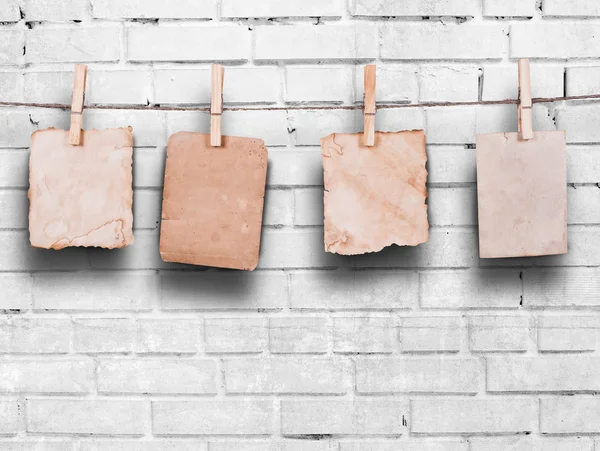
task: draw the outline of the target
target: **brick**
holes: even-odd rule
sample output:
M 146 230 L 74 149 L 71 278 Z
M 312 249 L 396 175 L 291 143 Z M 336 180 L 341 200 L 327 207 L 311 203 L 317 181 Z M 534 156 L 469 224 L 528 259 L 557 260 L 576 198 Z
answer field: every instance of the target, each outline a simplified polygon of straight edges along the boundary
M 186 439 L 175 439 L 173 440 L 152 438 L 151 440 L 100 440 L 96 439 L 92 441 L 80 441 L 80 451 L 170 451 L 174 450 L 181 451 L 207 451 L 206 443 L 198 440 Z
M 20 19 L 20 13 L 19 9 L 20 1 L 18 0 L 4 0 L 3 7 L 0 11 L 0 22 L 18 22 Z
M 160 104 L 210 104 L 210 69 L 154 69 L 154 102 Z M 273 67 L 228 67 L 224 93 L 224 102 L 226 107 L 228 103 L 274 103 L 278 101 L 280 96 L 279 90 L 280 78 L 277 68 Z
M 448 146 L 428 146 L 428 183 L 472 183 L 476 182 L 476 163 L 475 150 L 462 147 Z M 430 139 L 428 134 L 427 139 Z
M 96 70 L 89 73 L 87 82 L 88 86 L 86 92 L 86 101 L 90 104 L 129 104 L 144 105 L 148 104 L 151 97 L 151 77 L 149 71 L 132 70 L 104 71 Z
M 400 3 L 390 0 L 378 0 L 374 1 L 362 0 L 356 0 L 351 7 L 351 11 L 353 15 L 364 16 L 476 16 L 479 12 L 479 5 L 477 1 L 473 0 L 467 0 L 448 2 L 437 2 L 429 3 L 416 0 L 411 0 Z
M 421 306 L 425 308 L 456 308 L 460 309 L 469 308 L 519 308 L 521 292 L 521 282 L 518 271 L 501 269 L 487 270 L 474 269 L 472 270 L 461 270 L 426 272 L 421 272 Z
M 240 26 L 215 26 L 209 27 L 187 26 L 180 26 L 148 27 L 137 27 L 129 28 L 127 34 L 127 61 L 141 62 L 146 61 L 201 61 L 205 62 L 216 61 L 245 61 L 249 58 L 251 43 L 251 34 L 248 28 Z M 213 45 L 189 45 L 190 42 L 211 42 Z
M 510 357 L 495 357 L 487 359 L 487 390 L 491 392 L 591 392 L 599 390 L 600 382 L 596 376 L 600 363 L 600 359 L 590 356 L 576 356 Z
M 596 17 L 600 16 L 600 6 L 594 0 L 581 0 L 577 2 L 570 2 L 567 0 L 547 0 L 543 5 L 543 12 L 544 16 L 580 17 Z
M 396 348 L 397 339 L 394 332 L 393 322 L 391 317 L 339 317 L 333 319 L 334 335 L 333 351 L 337 353 L 392 353 Z
M 478 392 L 481 377 L 480 362 L 476 359 L 429 357 L 411 357 L 398 359 L 381 358 L 375 359 L 359 359 L 356 363 L 356 389 L 358 393 L 368 394 L 401 393 L 447 393 L 474 394 Z
M 15 399 L 0 399 L 0 434 L 5 434 L 10 435 L 19 433 L 20 428 L 20 407 L 19 402 Z
M 258 267 L 262 269 L 307 268 L 329 268 L 346 264 L 347 260 L 342 256 L 326 253 L 323 249 L 323 229 L 309 230 L 296 229 L 291 231 L 287 230 L 265 230 L 262 235 L 261 248 Z
M 209 401 L 154 401 L 152 406 L 153 424 L 153 433 L 159 435 L 233 435 L 237 434 L 252 435 L 263 435 L 275 433 L 273 401 L 269 400 L 219 401 L 211 400 Z M 233 417 L 237 421 L 228 421 Z
M 428 398 L 428 399 L 411 400 L 411 432 L 421 434 L 475 434 L 479 433 L 492 434 L 530 432 L 536 428 L 538 411 L 536 399 L 511 398 L 493 399 L 463 399 Z
M 34 0 L 24 0 L 24 6 L 25 20 L 28 22 L 40 22 L 44 21 L 51 22 L 67 22 L 75 20 L 82 20 L 86 18 L 86 14 L 88 3 L 86 0 L 53 0 L 42 2 L 38 2 Z
M 598 341 L 600 337 L 600 319 L 596 316 L 543 316 L 538 318 L 538 327 L 537 331 L 538 343 L 538 349 L 543 352 L 563 352 L 586 351 L 592 351 L 596 350 Z
M 30 135 L 35 129 L 29 115 L 21 111 L 13 111 L 9 112 L 8 109 L 0 110 L 0 124 L 4 132 L 0 136 L 0 147 L 28 147 L 30 143 Z M 2 151 L 3 161 L 6 161 L 6 167 L 3 166 L 0 179 L 4 187 L 16 183 L 23 185 L 28 186 L 28 172 L 24 172 L 24 168 L 28 168 L 29 156 L 28 152 L 9 150 Z M 17 168 L 21 170 L 18 172 L 13 172 Z
M 479 95 L 479 81 L 480 71 L 479 67 L 462 65 L 454 66 L 425 65 L 420 67 L 419 82 L 419 102 L 438 102 L 442 101 L 453 102 L 469 102 L 478 101 Z
M 432 188 L 428 190 L 428 218 L 430 225 L 439 225 L 443 226 L 452 225 L 477 225 L 477 191 L 475 187 L 469 188 Z
M 85 128 L 94 128 L 99 129 L 125 127 L 131 126 L 133 130 L 133 139 L 136 147 L 152 147 L 162 145 L 166 142 L 162 117 L 161 112 L 157 111 L 128 111 L 122 110 L 117 112 L 109 110 L 92 110 L 86 112 L 84 116 L 84 124 Z
M 18 353 L 25 354 L 36 353 L 53 354 L 68 353 L 70 349 L 71 321 L 67 319 L 54 319 L 26 318 L 15 317 L 0 323 L 0 351 L 7 353 Z
M 142 401 L 98 400 L 85 400 L 53 399 L 28 399 L 27 404 L 27 432 L 32 433 L 55 434 L 80 434 L 141 435 L 145 434 L 146 414 L 146 403 Z
M 462 329 L 459 317 L 405 317 L 400 320 L 401 327 L 399 332 L 400 340 L 400 344 L 402 352 L 457 352 L 461 350 L 461 343 Z
M 133 162 L 133 188 L 153 188 L 158 187 L 162 188 L 164 179 L 166 155 L 166 149 L 145 149 L 135 148 Z
M 82 269 L 88 267 L 88 262 L 85 254 L 79 249 L 73 249 L 65 252 L 57 253 L 51 253 L 39 248 L 34 248 L 30 246 L 28 231 L 0 231 L 0 246 L 4 251 L 0 255 L 0 271 L 14 271 L 53 270 L 69 270 Z
M 284 272 L 257 272 L 253 273 L 235 272 L 226 272 L 172 273 L 165 272 L 160 275 L 162 290 L 162 307 L 167 310 L 232 310 L 281 309 L 287 305 L 287 280 Z
M 0 451 L 29 451 L 33 450 L 54 451 L 73 451 L 73 446 L 72 442 L 63 440 L 57 441 L 50 441 L 46 438 L 37 441 L 29 440 L 16 441 L 12 440 L 0 441 Z
M 443 108 L 437 107 L 429 108 L 425 111 L 427 126 L 427 140 L 429 144 L 469 144 L 475 142 L 477 118 L 477 108 L 460 106 L 452 108 Z M 452 123 L 452 128 L 446 125 Z
M 29 204 L 26 191 L 0 191 L 0 210 L 6 212 L 0 220 L 0 228 L 5 229 L 23 229 L 27 228 L 27 221 L 29 208 Z
M 25 50 L 25 39 L 23 30 L 13 29 L 0 30 L 0 66 L 7 65 L 18 65 L 23 61 L 23 57 Z
M 103 318 L 95 319 L 73 318 L 74 336 L 74 348 L 77 353 L 127 353 L 134 351 L 135 335 L 135 325 L 130 319 L 124 318 Z
M 478 2 L 475 0 L 467 0 L 448 2 L 424 2 L 417 0 L 411 0 L 400 3 L 390 0 L 355 0 L 351 7 L 351 14 L 359 16 L 444 16 L 474 16 L 478 14 L 480 9 Z
M 70 104 L 70 100 L 72 96 L 73 84 L 73 72 L 67 72 L 63 71 L 55 72 L 43 71 L 45 72 L 26 72 L 24 75 L 24 96 L 26 102 L 39 103 L 51 103 Z M 86 85 L 89 86 L 91 77 L 88 76 Z M 92 71 L 89 71 L 90 76 Z
M 259 138 L 265 141 L 266 146 L 287 146 L 289 142 L 287 115 L 285 111 L 224 111 L 223 116 L 223 126 L 222 131 L 223 135 L 242 136 L 257 136 L 255 123 L 263 123 Z M 209 133 L 210 117 L 207 113 L 197 112 L 168 112 L 167 117 L 167 131 L 169 135 L 181 131 L 187 131 Z
M 26 40 L 26 59 L 27 63 L 90 62 L 115 62 L 119 60 L 120 48 L 119 50 L 120 29 L 115 26 L 91 26 L 93 27 L 59 28 L 35 28 L 27 31 Z M 78 43 L 74 46 L 70 43 Z
M 143 394 L 147 393 L 160 394 L 216 394 L 216 363 L 211 360 L 165 359 L 102 359 L 99 363 L 97 374 L 99 392 L 113 394 Z
M 407 441 L 394 440 L 378 441 L 374 440 L 366 441 L 348 441 L 340 442 L 340 451 L 394 451 L 398 450 L 407 451 L 417 451 L 425 449 L 429 451 L 467 451 L 468 445 L 467 440 L 438 440 L 434 441 L 428 440 L 416 440 Z
M 290 113 L 291 124 L 296 131 L 296 144 L 300 146 L 320 146 L 320 139 L 332 133 L 349 133 L 362 132 L 363 126 L 363 113 L 357 110 L 325 111 L 305 110 Z M 377 131 L 390 131 L 423 129 L 425 125 L 425 116 L 422 108 L 412 108 L 408 109 L 381 109 L 377 114 Z
M 586 433 L 597 434 L 600 430 L 600 401 L 595 397 L 570 397 L 562 397 L 542 399 L 540 403 L 540 432 L 545 433 L 559 434 Z
M 291 225 L 293 221 L 294 207 L 293 193 L 291 191 L 283 190 L 278 190 L 268 189 L 265 194 L 263 220 L 263 225 L 268 226 L 282 226 Z
M 405 23 L 399 24 L 387 23 L 383 28 L 382 37 L 381 58 L 385 60 L 425 60 L 448 59 L 466 60 L 485 59 L 499 59 L 508 49 L 508 27 L 500 24 L 491 24 L 483 25 L 467 23 L 463 24 L 413 23 Z M 465 47 L 464 42 L 469 42 L 469 46 Z M 402 42 L 402 47 L 396 44 Z
M 600 224 L 600 206 L 598 202 L 600 199 L 600 189 L 595 186 L 583 186 L 579 187 L 569 186 L 568 189 L 568 224 Z
M 373 24 L 329 24 L 320 26 L 306 25 L 288 25 L 279 27 L 265 26 L 260 26 L 255 29 L 254 61 L 314 61 L 325 60 L 340 61 L 369 60 L 374 59 L 378 56 L 377 29 Z
M 275 354 L 292 353 L 323 353 L 328 352 L 331 333 L 331 328 L 327 318 L 323 317 L 273 317 L 269 319 L 269 348 L 270 352 Z
M 335 272 L 322 271 L 306 273 L 294 272 L 290 273 L 290 300 L 292 309 L 357 310 L 381 310 L 404 309 L 413 307 L 417 301 L 418 293 L 418 276 L 415 272 L 403 271 L 381 271 Z
M 416 66 L 408 65 L 378 65 L 377 70 L 376 98 L 378 102 L 403 103 L 416 101 L 419 95 L 419 70 Z M 364 70 L 355 69 L 355 89 L 354 102 L 362 102 L 364 94 Z M 380 110 L 378 113 L 378 123 L 382 113 L 385 114 L 392 111 Z M 413 109 L 412 114 L 415 114 Z
M 293 103 L 311 102 L 318 103 L 332 102 L 341 103 L 347 101 L 352 97 L 353 87 L 351 71 L 347 68 L 343 67 L 299 66 L 287 66 L 285 69 L 285 91 L 284 98 L 286 102 Z
M 97 273 L 81 273 L 77 274 L 69 273 L 38 274 L 34 275 L 33 305 L 35 310 L 145 310 L 150 308 L 157 296 L 158 286 L 158 280 L 154 274 L 108 273 L 99 272 Z
M 19 72 L 0 72 L 0 98 L 7 102 L 23 102 L 23 95 L 24 75 Z
M 65 118 L 65 125 L 68 124 L 68 114 L 49 110 L 45 111 L 33 111 L 28 113 L 18 110 L 3 109 L 0 113 L 0 125 L 3 129 L 3 133 L 0 136 L 0 147 L 12 147 L 16 148 L 23 147 L 29 147 L 31 133 L 38 129 L 45 128 L 49 126 L 60 127 L 61 123 L 60 119 Z M 20 172 L 17 175 L 20 182 L 26 182 L 28 188 L 28 179 L 27 175 L 23 174 L 23 168 L 19 168 Z M 7 161 L 11 165 L 17 162 L 21 162 L 21 157 L 16 161 Z M 15 154 L 10 157 L 16 158 Z
M 204 330 L 205 332 L 205 348 L 207 353 L 259 353 L 267 349 L 268 343 L 268 337 L 267 324 L 263 318 L 229 318 L 225 319 L 215 318 L 206 318 Z
M 197 353 L 199 344 L 201 328 L 197 321 L 181 319 L 174 320 L 152 319 L 138 319 L 137 324 L 137 345 L 136 352 L 141 353 Z
M 94 376 L 94 365 L 92 360 L 85 359 L 69 360 L 25 360 L 1 361 L 0 366 L 0 392 L 7 393 L 68 393 L 77 394 L 88 393 L 92 391 Z
M 269 167 L 267 175 L 267 186 L 323 186 L 323 172 L 321 152 L 313 150 L 303 150 L 295 151 L 286 149 L 284 150 L 269 150 Z
M 216 11 L 216 5 L 214 0 L 179 0 L 171 1 L 168 5 L 164 2 L 156 1 L 124 0 L 92 0 L 92 17 L 96 18 L 113 20 L 117 19 L 193 19 L 214 18 Z
M 565 68 L 566 72 L 566 96 L 590 95 L 597 94 L 600 90 L 600 67 L 594 66 L 584 66 L 582 67 L 569 67 Z
M 564 110 L 557 110 L 557 128 L 561 130 L 568 130 L 567 139 L 567 143 L 593 143 L 600 142 L 600 132 L 598 132 L 597 127 L 600 126 L 600 120 L 594 116 L 600 111 L 600 107 L 590 104 L 582 104 L 580 105 L 568 105 Z
M 593 451 L 593 442 L 590 438 L 576 437 L 569 438 L 553 437 L 543 437 L 539 438 L 523 437 L 474 437 L 469 439 L 470 447 L 470 451 L 504 451 L 508 450 L 515 451 L 558 451 L 562 450 L 579 451 Z
M 221 17 L 226 18 L 264 18 L 287 17 L 341 17 L 344 10 L 342 1 L 338 0 L 334 0 L 329 2 L 323 2 L 319 0 L 292 0 L 284 2 L 272 2 L 263 0 L 250 4 L 244 0 L 223 0 L 221 7 Z
M 599 46 L 600 42 L 600 25 L 589 23 L 523 23 L 510 25 L 510 59 L 527 58 L 567 59 L 572 58 L 596 58 L 600 56 Z
M 485 65 L 483 68 L 483 80 L 482 101 L 493 100 L 518 99 L 518 67 L 515 63 L 510 65 Z M 562 97 L 564 94 L 564 67 L 561 65 L 534 64 L 531 65 L 531 89 L 533 97 Z M 515 106 L 510 106 L 512 112 Z
M 378 253 L 361 255 L 353 258 L 355 268 L 403 268 L 412 269 L 416 267 L 423 268 L 454 268 L 475 266 L 477 259 L 477 237 L 475 231 L 470 229 L 434 228 L 429 231 L 429 241 L 425 244 L 415 247 L 405 247 L 391 246 Z
M 134 217 L 134 230 L 139 229 L 158 229 L 161 216 L 162 194 L 160 191 L 152 190 L 135 189 L 133 193 Z
M 312 188 L 296 189 L 294 192 L 294 225 L 309 226 L 315 225 L 318 226 L 323 226 L 324 217 L 323 194 L 323 188 L 319 187 L 320 188 Z
M 285 439 L 281 441 L 270 440 L 270 441 L 262 440 L 260 441 L 256 440 L 216 441 L 210 441 L 208 444 L 208 451 L 330 451 L 330 440 L 320 439 L 310 440 L 299 438 L 301 439 Z
M 536 266 L 598 266 L 600 263 L 600 256 L 598 246 L 600 243 L 597 243 L 595 239 L 597 232 L 596 227 L 586 226 L 574 226 L 568 226 L 568 231 L 569 253 L 556 256 L 539 257 L 535 259 Z
M 284 436 L 332 434 L 373 435 L 399 435 L 406 432 L 401 420 L 402 415 L 408 416 L 408 402 L 404 400 L 378 399 L 363 399 L 352 401 L 328 399 L 330 400 L 281 400 L 281 432 Z
M 523 316 L 469 316 L 469 338 L 471 351 L 478 352 L 514 352 L 525 351 L 529 348 L 530 336 L 530 318 Z
M 4 273 L 0 275 L 0 285 L 2 289 L 0 293 L 0 310 L 27 310 L 31 307 L 32 299 L 32 277 L 27 274 L 18 274 Z
M 172 269 L 178 265 L 164 263 L 160 257 L 159 248 L 159 236 L 158 229 L 152 230 L 137 230 L 135 233 L 135 245 L 126 247 L 120 250 L 117 259 L 113 253 L 101 252 L 89 249 L 88 260 L 91 269 L 98 270 L 117 270 L 121 269 L 136 270 Z
M 484 0 L 483 5 L 483 13 L 484 17 L 533 17 L 535 13 L 536 1 L 534 0 Z
M 350 389 L 349 368 L 346 361 L 330 358 L 308 357 L 276 357 L 267 359 L 229 359 L 224 361 L 225 385 L 227 393 L 282 394 L 344 394 Z

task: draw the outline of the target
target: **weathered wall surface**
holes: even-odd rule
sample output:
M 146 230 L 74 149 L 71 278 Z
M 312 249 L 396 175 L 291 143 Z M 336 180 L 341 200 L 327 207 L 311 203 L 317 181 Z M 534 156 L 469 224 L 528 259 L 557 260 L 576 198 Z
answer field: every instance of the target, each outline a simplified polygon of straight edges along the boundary
M 424 128 L 427 132 L 431 242 L 416 248 L 392 248 L 377 255 L 349 258 L 323 253 L 322 184 L 319 138 L 330 133 L 362 131 L 361 111 L 261 111 L 224 113 L 224 133 L 265 138 L 270 158 L 260 267 L 253 274 L 184 268 L 161 262 L 158 249 L 161 190 L 167 137 L 178 130 L 208 131 L 209 115 L 189 112 L 86 110 L 85 128 L 134 126 L 135 245 L 120 251 L 73 249 L 53 253 L 29 248 L 27 226 L 28 147 L 31 132 L 42 127 L 68 128 L 68 111 L 0 107 L 0 450 L 44 450 L 375 451 L 406 450 L 459 451 L 592 451 L 600 429 L 598 330 L 600 326 L 600 105 L 575 103 L 535 104 L 534 125 L 537 130 L 568 130 L 569 255 L 489 262 L 478 259 L 474 141 L 476 133 L 517 130 L 515 105 L 380 110 L 376 116 L 379 131 Z M 87 104 L 206 104 L 209 99 L 209 63 L 225 63 L 225 102 L 230 105 L 277 106 L 311 103 L 351 104 L 362 99 L 362 65 L 378 63 L 378 102 L 478 101 L 517 97 L 516 59 L 532 57 L 533 96 L 600 94 L 600 7 L 596 0 L 354 0 L 348 5 L 345 0 L 0 0 L 0 101 L 70 103 L 73 62 L 89 64 Z

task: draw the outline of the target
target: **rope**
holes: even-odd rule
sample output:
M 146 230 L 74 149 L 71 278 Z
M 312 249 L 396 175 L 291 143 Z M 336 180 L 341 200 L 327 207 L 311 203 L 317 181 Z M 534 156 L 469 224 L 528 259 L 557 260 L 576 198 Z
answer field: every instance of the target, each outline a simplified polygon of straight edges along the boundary
M 399 104 L 377 104 L 377 109 L 421 108 L 467 106 L 488 105 L 517 105 L 519 101 L 507 99 L 505 100 L 473 101 L 474 102 L 443 102 L 421 103 Z M 225 107 L 223 111 L 277 111 L 300 110 L 363 110 L 363 104 L 355 105 L 341 105 L 323 106 L 315 105 L 313 106 L 297 105 L 265 107 Z M 147 106 L 122 104 L 124 105 L 94 105 L 84 106 L 84 109 L 119 110 L 162 111 L 193 111 L 210 112 L 210 107 L 198 107 L 149 105 Z M 25 107 L 70 110 L 72 105 L 53 103 L 34 103 L 12 102 L 0 102 L 0 107 Z M 594 94 L 592 95 L 538 98 L 532 98 L 532 103 L 547 103 L 563 101 L 589 100 L 600 99 L 600 94 Z

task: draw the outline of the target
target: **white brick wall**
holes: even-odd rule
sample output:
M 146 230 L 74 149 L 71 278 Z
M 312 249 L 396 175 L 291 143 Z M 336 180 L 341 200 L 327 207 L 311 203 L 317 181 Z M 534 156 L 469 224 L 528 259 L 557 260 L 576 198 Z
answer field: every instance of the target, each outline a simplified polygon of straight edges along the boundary
M 48 127 L 68 128 L 69 111 L 28 108 L 0 109 L 0 451 L 418 451 L 592 451 L 600 449 L 599 379 L 600 299 L 600 107 L 594 102 L 560 102 L 534 106 L 534 125 L 537 130 L 568 130 L 569 255 L 556 257 L 491 261 L 478 260 L 475 153 L 475 134 L 516 130 L 516 109 L 513 105 L 476 107 L 380 109 L 376 118 L 378 130 L 425 129 L 427 135 L 430 242 L 416 248 L 395 248 L 353 259 L 323 252 L 323 174 L 318 140 L 329 133 L 362 131 L 361 111 L 237 111 L 224 114 L 224 133 L 263 138 L 270 150 L 260 267 L 253 274 L 164 264 L 157 253 L 166 141 L 174 131 L 209 131 L 209 115 L 199 112 L 86 110 L 85 128 L 134 127 L 134 246 L 118 251 L 79 248 L 52 253 L 29 247 L 27 229 L 28 148 L 32 131 Z M 363 63 L 378 64 L 377 100 L 398 103 L 516 99 L 518 57 L 531 57 L 533 97 L 600 94 L 600 9 L 596 0 L 171 0 L 0 0 L 0 101 L 71 103 L 73 62 L 89 64 L 86 104 L 209 105 L 210 62 L 226 64 L 224 100 L 227 106 L 354 105 L 363 98 Z

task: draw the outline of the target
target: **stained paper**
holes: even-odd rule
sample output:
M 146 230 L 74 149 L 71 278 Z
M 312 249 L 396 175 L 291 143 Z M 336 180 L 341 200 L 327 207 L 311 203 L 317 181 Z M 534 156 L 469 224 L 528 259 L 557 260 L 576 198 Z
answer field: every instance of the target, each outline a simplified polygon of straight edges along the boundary
M 50 129 L 34 132 L 31 141 L 29 198 L 30 202 L 29 223 L 31 246 L 51 249 L 60 249 L 71 246 L 120 248 L 133 243 L 134 239 L 132 231 L 133 216 L 132 211 L 133 192 L 132 187 L 132 128 L 82 131 L 80 146 L 69 145 L 69 131 Z
M 261 139 L 222 136 L 222 147 L 211 147 L 209 134 L 181 132 L 172 135 L 169 141 L 165 175 L 160 242 L 160 253 L 164 261 L 235 269 L 254 270 L 258 263 L 267 167 L 267 151 Z
M 566 168 L 566 140 L 564 131 L 535 132 L 532 140 L 519 140 L 519 133 L 502 133 L 477 135 L 477 178 L 480 258 L 493 258 L 539 256 L 567 253 L 567 191 Z
M 391 133 L 376 133 L 374 147 L 363 147 L 363 134 L 333 134 L 321 139 L 325 191 L 324 198 L 324 228 L 325 248 L 327 252 L 348 255 L 376 252 L 390 245 L 413 246 L 426 242 L 428 238 L 427 198 L 426 181 L 427 177 L 425 135 L 422 130 Z

